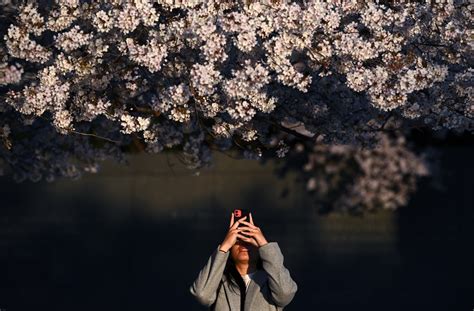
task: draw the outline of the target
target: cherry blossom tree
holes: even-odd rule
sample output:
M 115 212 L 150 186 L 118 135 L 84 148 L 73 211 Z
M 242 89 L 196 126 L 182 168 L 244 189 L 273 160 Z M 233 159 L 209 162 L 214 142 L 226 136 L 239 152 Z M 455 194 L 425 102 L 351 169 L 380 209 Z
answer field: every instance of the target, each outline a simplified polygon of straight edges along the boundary
M 415 190 L 417 178 L 430 174 L 426 157 L 410 150 L 404 137 L 414 128 L 472 134 L 474 111 L 472 79 L 472 32 L 469 26 L 472 19 L 472 6 L 465 1 L 451 1 L 443 3 L 396 3 L 392 1 L 297 1 L 135 0 L 117 1 L 42 0 L 18 4 L 3 2 L 1 9 L 0 78 L 0 164 L 1 170 L 19 180 L 53 180 L 58 177 L 78 178 L 83 172 L 97 172 L 101 161 L 111 158 L 125 163 L 128 153 L 137 151 L 150 153 L 173 152 L 191 169 L 197 170 L 212 165 L 212 151 L 233 152 L 250 159 L 292 161 L 292 154 L 302 155 L 307 163 L 299 169 L 307 181 L 308 190 L 317 193 L 318 200 L 338 207 L 377 208 L 395 208 L 406 204 L 410 194 Z M 388 167 L 390 173 L 380 176 L 381 167 Z

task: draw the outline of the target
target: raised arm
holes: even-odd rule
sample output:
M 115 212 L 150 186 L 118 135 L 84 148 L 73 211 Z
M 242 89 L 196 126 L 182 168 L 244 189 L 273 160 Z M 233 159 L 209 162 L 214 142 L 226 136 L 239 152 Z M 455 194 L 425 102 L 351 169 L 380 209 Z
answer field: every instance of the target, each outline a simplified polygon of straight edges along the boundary
M 264 270 L 266 271 L 269 276 L 269 285 L 272 297 L 276 305 L 283 307 L 289 304 L 293 298 L 297 290 L 297 285 L 291 277 L 289 271 L 283 264 L 283 256 L 277 242 L 268 242 L 264 236 L 262 230 L 254 224 L 252 215 L 250 212 L 250 222 L 243 221 L 242 224 L 247 225 L 241 232 L 249 237 L 243 239 L 244 240 L 258 247 L 259 253 L 262 260 Z
M 200 271 L 198 276 L 190 287 L 189 289 L 190 291 L 202 305 L 209 306 L 213 304 L 216 298 L 217 293 L 216 292 L 219 284 L 222 278 L 224 269 L 229 255 L 229 251 L 225 252 L 219 250 L 221 246 L 220 244 L 217 248 L 209 258 L 205 266 Z
M 297 283 L 291 278 L 289 270 L 283 265 L 284 258 L 277 242 L 270 242 L 258 248 L 259 249 L 259 253 L 262 260 L 264 270 L 268 273 L 268 282 L 274 303 L 283 308 L 291 302 L 297 290 Z
M 242 229 L 238 228 L 239 224 L 247 218 L 244 217 L 234 223 L 234 216 L 232 214 L 228 231 L 223 241 L 212 254 L 204 267 L 200 271 L 198 276 L 189 289 L 190 291 L 200 303 L 206 306 L 211 306 L 216 299 L 217 295 L 216 291 L 222 278 L 226 263 L 230 253 L 229 249 L 235 244 L 238 237 L 243 238 L 239 233 Z

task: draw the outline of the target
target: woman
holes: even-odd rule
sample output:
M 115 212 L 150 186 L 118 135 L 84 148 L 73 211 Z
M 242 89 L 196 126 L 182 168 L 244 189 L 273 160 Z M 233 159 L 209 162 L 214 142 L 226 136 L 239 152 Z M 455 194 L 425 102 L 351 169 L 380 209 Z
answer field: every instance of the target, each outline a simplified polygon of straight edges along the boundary
M 194 282 L 190 287 L 190 291 L 202 305 L 207 306 L 216 311 L 230 310 L 237 311 L 254 311 L 281 310 L 291 302 L 297 290 L 297 285 L 291 277 L 289 272 L 283 264 L 283 256 L 277 242 L 267 242 L 260 228 L 254 225 L 253 218 L 249 213 L 250 222 L 246 221 L 246 216 L 234 222 L 234 217 L 232 213 L 229 229 L 223 241 L 212 254 Z

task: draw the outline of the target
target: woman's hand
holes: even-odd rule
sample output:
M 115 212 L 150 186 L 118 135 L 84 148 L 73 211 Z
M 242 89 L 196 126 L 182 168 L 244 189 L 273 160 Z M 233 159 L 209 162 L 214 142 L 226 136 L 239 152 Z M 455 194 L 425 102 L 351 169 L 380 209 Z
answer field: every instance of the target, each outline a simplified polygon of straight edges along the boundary
M 247 216 L 244 217 L 240 219 L 236 222 L 234 222 L 234 216 L 233 212 L 231 218 L 230 222 L 229 229 L 225 237 L 223 242 L 219 245 L 221 245 L 219 249 L 220 250 L 224 252 L 226 252 L 236 243 L 237 239 L 238 238 L 242 239 L 246 237 L 239 234 L 244 228 L 237 228 L 240 223 L 243 223 Z
M 250 243 L 256 246 L 256 247 L 260 247 L 268 243 L 263 234 L 260 228 L 254 225 L 252 215 L 251 213 L 249 214 L 250 218 L 250 222 L 244 221 L 241 223 L 247 226 L 240 228 L 244 230 L 242 230 L 241 233 L 246 235 L 249 238 L 239 236 L 242 240 Z

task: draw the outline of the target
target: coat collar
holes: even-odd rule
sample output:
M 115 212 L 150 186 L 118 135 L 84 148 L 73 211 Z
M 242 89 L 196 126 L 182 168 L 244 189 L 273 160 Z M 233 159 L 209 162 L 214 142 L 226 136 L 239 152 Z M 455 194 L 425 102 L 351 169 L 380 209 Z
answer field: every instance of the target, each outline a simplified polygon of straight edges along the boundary
M 266 272 L 263 270 L 257 270 L 254 275 L 250 282 L 247 290 L 245 299 L 244 310 L 251 310 L 251 306 L 256 295 L 260 290 L 260 289 L 264 284 L 267 278 L 266 276 Z

